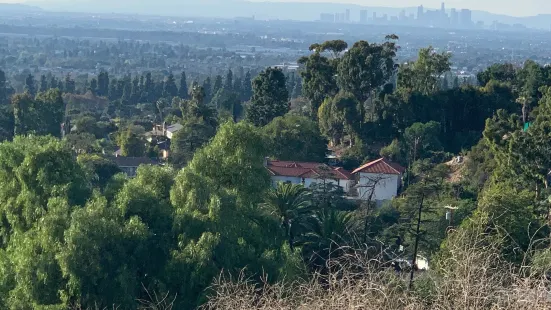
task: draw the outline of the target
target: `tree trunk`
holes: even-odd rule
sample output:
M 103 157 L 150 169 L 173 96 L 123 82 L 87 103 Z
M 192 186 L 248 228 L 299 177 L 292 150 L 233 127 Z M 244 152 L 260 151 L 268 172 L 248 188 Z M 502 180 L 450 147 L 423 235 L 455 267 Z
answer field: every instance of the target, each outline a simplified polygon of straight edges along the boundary
M 526 98 L 523 102 L 522 110 L 523 124 L 526 124 L 527 120 L 527 109 Z
M 409 286 L 409 290 L 413 289 L 414 274 L 417 261 L 417 258 L 420 235 L 420 228 L 422 212 L 424 200 L 424 192 L 421 197 L 421 199 L 418 212 L 418 217 L 415 242 L 414 251 L 411 268 Z
M 368 220 L 371 204 L 375 190 L 376 184 L 375 184 L 369 197 L 367 203 L 366 212 L 364 222 L 364 234 L 363 241 L 365 245 L 367 242 Z

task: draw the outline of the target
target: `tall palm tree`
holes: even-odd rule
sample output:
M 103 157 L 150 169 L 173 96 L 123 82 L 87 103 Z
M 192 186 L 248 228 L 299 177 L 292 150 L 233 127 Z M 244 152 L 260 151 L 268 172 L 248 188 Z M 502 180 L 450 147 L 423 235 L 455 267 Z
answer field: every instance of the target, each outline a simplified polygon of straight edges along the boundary
M 317 268 L 325 268 L 325 262 L 341 247 L 347 244 L 351 235 L 350 231 L 353 225 L 353 213 L 349 212 L 336 210 L 328 208 L 317 210 L 314 215 L 310 217 L 306 225 L 308 232 L 296 243 L 303 246 L 303 254 L 309 257 L 310 262 Z
M 277 186 L 269 191 L 266 196 L 264 206 L 274 215 L 278 216 L 281 221 L 281 227 L 285 230 L 285 234 L 288 240 L 291 250 L 294 250 L 296 232 L 297 232 L 304 219 L 312 212 L 312 205 L 309 198 L 310 192 L 301 185 L 281 182 L 277 184 Z

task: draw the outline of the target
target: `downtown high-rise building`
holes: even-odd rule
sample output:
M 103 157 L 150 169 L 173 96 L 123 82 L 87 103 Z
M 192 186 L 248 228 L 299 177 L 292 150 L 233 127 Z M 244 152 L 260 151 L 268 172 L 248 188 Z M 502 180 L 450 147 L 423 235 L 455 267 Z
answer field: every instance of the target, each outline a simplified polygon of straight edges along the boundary
M 466 28 L 468 28 L 472 26 L 472 11 L 468 9 L 462 9 L 460 15 L 460 26 Z
M 424 18 L 424 8 L 422 5 L 418 7 L 417 12 L 417 19 L 418 21 L 422 21 Z
M 445 4 L 446 3 L 442 2 L 439 16 L 438 24 L 442 25 L 440 26 L 445 26 L 449 25 L 449 18 L 446 12 Z
M 335 14 L 327 13 L 321 13 L 320 16 L 320 21 L 324 22 L 328 22 L 331 23 L 335 22 Z
M 401 21 L 405 21 L 407 19 L 406 15 L 406 11 L 404 10 L 402 10 L 399 15 L 399 18 L 397 18 Z
M 364 23 L 362 24 L 368 23 L 368 11 L 366 10 L 361 10 L 360 13 L 360 23 Z
M 456 27 L 459 26 L 459 14 L 455 8 L 452 8 L 450 12 L 450 24 L 452 27 Z
M 350 10 L 348 9 L 346 9 L 345 14 L 345 20 L 346 22 L 350 22 Z

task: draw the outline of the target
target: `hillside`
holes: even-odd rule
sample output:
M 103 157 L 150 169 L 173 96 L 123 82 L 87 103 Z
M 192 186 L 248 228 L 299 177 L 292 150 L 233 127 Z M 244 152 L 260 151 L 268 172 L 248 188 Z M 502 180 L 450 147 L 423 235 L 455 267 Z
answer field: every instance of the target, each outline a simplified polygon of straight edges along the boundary
M 0 15 L 3 14 L 24 13 L 32 13 L 41 12 L 44 10 L 41 8 L 36 6 L 32 6 L 23 4 L 3 3 L 0 3 Z

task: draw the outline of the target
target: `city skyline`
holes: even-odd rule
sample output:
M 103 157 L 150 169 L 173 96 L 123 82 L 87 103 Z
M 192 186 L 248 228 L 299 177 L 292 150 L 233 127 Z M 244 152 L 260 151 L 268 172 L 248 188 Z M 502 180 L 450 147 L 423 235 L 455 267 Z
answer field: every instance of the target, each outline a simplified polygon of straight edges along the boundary
M 448 7 L 454 7 L 458 9 L 469 9 L 474 11 L 478 10 L 490 12 L 496 14 L 501 14 L 518 17 L 527 16 L 532 16 L 540 14 L 551 14 L 551 1 L 547 0 L 527 0 L 520 2 L 517 0 L 451 0 L 446 2 Z M 222 2 L 266 2 L 319 3 L 349 4 L 365 6 L 378 6 L 398 8 L 415 7 L 422 5 L 427 8 L 436 9 L 440 7 L 441 0 L 395 0 L 391 1 L 385 0 L 225 0 Z M 33 5 L 56 5 L 69 4 L 74 5 L 80 3 L 91 2 L 88 0 L 0 0 L 0 3 L 21 3 Z
M 472 11 L 486 11 L 496 14 L 500 14 L 518 17 L 529 16 L 533 16 L 541 14 L 551 14 L 551 1 L 547 0 L 527 0 L 520 2 L 517 0 L 452 0 L 445 3 L 449 7 L 454 7 L 457 9 L 468 9 Z M 422 5 L 426 8 L 433 9 L 438 9 L 441 5 L 442 0 L 394 0 L 390 2 L 387 0 L 268 0 L 248 0 L 252 2 L 271 2 L 320 3 L 351 4 L 365 6 L 378 6 L 398 8 L 415 7 Z
M 319 20 L 322 22 L 351 23 L 358 23 L 365 24 L 369 23 L 380 24 L 387 24 L 385 23 L 408 25 L 449 28 L 471 28 L 475 27 L 483 28 L 485 23 L 473 21 L 471 10 L 467 9 L 447 8 L 445 2 L 442 2 L 439 9 L 426 9 L 422 4 L 416 8 L 416 14 L 410 12 L 406 13 L 406 9 L 401 10 L 397 15 L 381 14 L 375 10 L 361 9 L 355 18 L 351 18 L 350 10 L 348 9 L 344 12 L 328 13 L 321 13 Z

